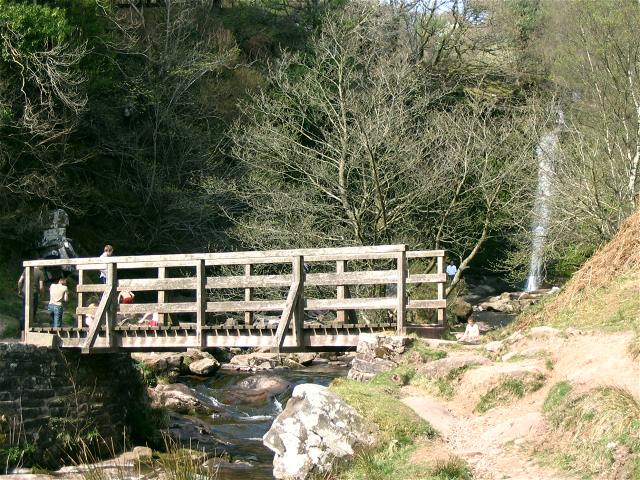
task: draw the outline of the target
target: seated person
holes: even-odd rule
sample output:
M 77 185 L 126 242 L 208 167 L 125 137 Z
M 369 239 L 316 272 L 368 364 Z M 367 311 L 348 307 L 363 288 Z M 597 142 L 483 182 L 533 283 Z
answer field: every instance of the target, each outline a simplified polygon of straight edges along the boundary
M 458 337 L 458 342 L 462 343 L 471 344 L 475 344 L 479 343 L 480 339 L 480 334 L 478 326 L 473 318 L 468 318 L 467 325 L 464 334 Z
M 128 290 L 124 290 L 119 293 L 118 298 L 118 303 L 121 304 L 131 304 L 134 302 L 135 294 L 132 292 Z
M 93 322 L 95 313 L 98 305 L 94 302 L 93 302 L 88 305 L 88 308 L 93 308 L 92 313 L 86 315 L 85 318 L 85 323 L 87 327 L 91 327 L 91 326 Z
M 147 312 L 138 323 L 141 324 L 147 321 L 149 326 L 159 326 L 159 314 L 156 312 L 153 313 Z

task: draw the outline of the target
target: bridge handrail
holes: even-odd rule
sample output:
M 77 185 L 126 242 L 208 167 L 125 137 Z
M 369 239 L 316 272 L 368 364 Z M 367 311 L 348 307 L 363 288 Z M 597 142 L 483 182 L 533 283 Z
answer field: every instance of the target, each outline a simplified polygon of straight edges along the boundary
M 207 313 L 244 312 L 245 322 L 252 322 L 255 312 L 282 312 L 274 347 L 280 349 L 292 318 L 296 346 L 303 347 L 304 311 L 317 310 L 333 310 L 337 312 L 337 321 L 345 324 L 347 312 L 355 310 L 392 310 L 396 312 L 396 325 L 399 333 L 404 332 L 406 309 L 437 309 L 438 323 L 443 326 L 446 304 L 445 293 L 444 250 L 407 251 L 405 245 L 384 245 L 367 247 L 353 247 L 189 254 L 106 257 L 25 261 L 28 299 L 33 293 L 33 267 L 73 266 L 79 270 L 78 297 L 78 330 L 82 330 L 85 315 L 97 315 L 82 350 L 91 351 L 104 326 L 109 347 L 115 347 L 114 330 L 117 310 L 124 314 L 157 313 L 163 322 L 166 314 L 196 313 L 197 347 L 205 347 L 204 331 Z M 377 296 L 366 298 L 350 298 L 348 288 L 352 285 L 395 285 L 397 294 L 391 297 L 379 291 Z M 117 304 L 117 292 L 124 290 L 157 292 L 157 303 Z M 406 290 L 408 284 L 433 283 L 437 285 L 436 299 L 419 300 L 409 299 Z M 396 268 L 384 269 L 388 264 L 383 262 L 383 269 L 347 271 L 347 260 L 393 260 Z M 254 288 L 284 288 L 290 289 L 287 299 L 255 300 L 252 293 Z M 409 273 L 408 259 L 435 258 L 436 273 Z M 217 289 L 244 289 L 244 300 L 210 300 L 206 291 Z M 119 269 L 155 269 L 159 272 L 156 278 L 118 279 Z M 252 267 L 257 264 L 292 265 L 291 273 L 255 275 Z M 237 265 L 244 266 L 244 275 L 207 275 L 206 266 Z M 304 287 L 336 287 L 336 298 L 305 298 Z M 172 290 L 196 290 L 196 301 L 167 302 L 165 293 Z M 335 272 L 305 273 L 305 263 L 336 262 Z M 108 270 L 106 285 L 88 282 L 87 272 L 94 270 Z M 195 276 L 167 277 L 167 268 L 195 268 Z M 85 294 L 101 293 L 103 297 L 98 308 L 85 306 Z M 33 317 L 31 302 L 24 302 L 27 333 Z M 376 268 L 375 264 L 364 264 L 369 268 Z
M 30 260 L 22 262 L 24 266 L 37 266 L 41 267 L 54 266 L 77 266 L 90 265 L 95 268 L 100 268 L 104 265 L 111 263 L 125 264 L 130 263 L 138 264 L 176 262 L 180 264 L 170 266 L 182 266 L 185 262 L 205 260 L 207 265 L 219 265 L 249 263 L 289 263 L 293 256 L 304 256 L 307 262 L 388 258 L 392 258 L 394 253 L 406 251 L 406 245 L 393 245 L 303 249 L 229 252 L 157 255 L 92 257 L 64 259 Z M 408 258 L 429 257 L 444 257 L 444 250 L 409 251 Z M 137 268 L 145 268 L 144 264 Z

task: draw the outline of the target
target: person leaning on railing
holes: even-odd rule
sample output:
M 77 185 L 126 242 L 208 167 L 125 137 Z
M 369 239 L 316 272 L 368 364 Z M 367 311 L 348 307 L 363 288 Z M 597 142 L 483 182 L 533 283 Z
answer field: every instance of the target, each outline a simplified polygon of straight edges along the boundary
M 53 327 L 62 327 L 63 303 L 68 302 L 68 288 L 66 284 L 66 279 L 62 275 L 57 282 L 51 284 L 50 289 L 50 298 L 48 308 Z

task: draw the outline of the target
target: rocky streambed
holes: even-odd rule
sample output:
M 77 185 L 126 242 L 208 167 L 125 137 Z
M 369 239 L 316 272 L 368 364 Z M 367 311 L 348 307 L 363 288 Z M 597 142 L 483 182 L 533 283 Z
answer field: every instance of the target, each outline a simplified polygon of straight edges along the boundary
M 204 452 L 211 456 L 206 464 L 218 473 L 216 478 L 224 480 L 239 479 L 273 479 L 273 453 L 263 445 L 262 438 L 269 429 L 290 398 L 295 386 L 303 384 L 329 385 L 333 379 L 347 374 L 351 356 L 326 355 L 322 358 L 312 354 L 302 354 L 279 357 L 267 353 L 239 354 L 214 372 L 210 371 L 205 375 L 197 375 L 189 368 L 196 363 L 204 364 L 209 355 L 196 359 L 174 354 L 137 358 L 158 375 L 162 381 L 148 390 L 154 405 L 167 407 L 169 411 L 169 434 L 186 447 Z M 165 378 L 171 378 L 171 383 L 166 383 Z

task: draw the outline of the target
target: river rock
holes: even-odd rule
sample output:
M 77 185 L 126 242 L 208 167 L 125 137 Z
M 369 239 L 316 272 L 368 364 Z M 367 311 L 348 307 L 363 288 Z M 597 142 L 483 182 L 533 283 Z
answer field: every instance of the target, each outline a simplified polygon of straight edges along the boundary
M 229 367 L 239 370 L 264 369 L 274 368 L 280 365 L 280 360 L 278 354 L 274 353 L 264 353 L 254 352 L 256 353 L 236 355 L 230 360 Z
M 306 366 L 310 366 L 315 359 L 316 359 L 317 355 L 316 353 L 306 352 L 299 353 L 294 353 L 290 355 L 291 359 L 301 365 Z
M 488 364 L 489 360 L 487 358 L 479 356 L 451 356 L 429 362 L 418 369 L 417 373 L 432 378 L 442 378 L 446 377 L 455 370 L 473 366 L 484 365 Z
M 367 381 L 376 375 L 383 372 L 389 371 L 397 367 L 400 360 L 400 356 L 407 350 L 413 340 L 409 337 L 403 336 L 384 336 L 373 334 L 360 334 L 355 357 L 352 362 L 348 375 L 349 378 L 360 381 Z
M 452 311 L 457 318 L 458 322 L 462 323 L 466 322 L 468 318 L 472 315 L 473 311 L 472 305 L 461 298 L 457 298 L 453 303 L 451 307 Z
M 503 349 L 504 346 L 502 341 L 493 341 L 488 343 L 485 346 L 485 350 L 489 352 L 495 353 L 498 352 Z
M 180 371 L 183 363 L 183 355 L 176 353 L 149 353 L 135 352 L 131 354 L 133 360 L 144 365 L 154 373 L 158 375 L 166 374 L 171 371 Z
M 203 396 L 199 397 L 194 390 L 183 384 L 178 383 L 174 384 L 159 384 L 152 388 L 147 389 L 153 408 L 164 407 L 175 412 L 187 414 L 188 413 L 194 413 L 209 414 L 219 410 L 219 406 L 211 400 Z
M 218 437 L 218 435 L 211 427 L 209 423 L 198 418 L 171 412 L 169 418 L 168 432 L 171 438 L 184 445 L 197 445 L 199 449 L 204 449 L 209 452 L 222 450 L 224 446 L 228 446 L 231 444 Z M 201 451 L 197 453 L 202 457 L 204 453 Z M 205 458 L 200 458 L 204 460 L 211 457 L 209 455 Z
M 213 358 L 203 358 L 190 363 L 188 367 L 190 372 L 194 374 L 204 376 L 213 375 L 220 367 L 219 362 Z
M 284 410 L 276 419 L 270 429 L 263 438 L 263 444 L 275 453 L 273 474 L 276 479 L 299 480 L 306 479 L 315 474 L 322 474 L 330 471 L 334 461 L 353 457 L 358 448 L 374 445 L 375 441 L 375 428 L 369 424 L 350 406 L 327 388 L 312 384 L 303 384 L 296 387 Z
M 280 377 L 273 375 L 256 375 L 244 379 L 232 387 L 223 392 L 222 399 L 225 403 L 261 404 L 266 402 L 271 398 L 284 393 L 291 388 L 291 383 Z

